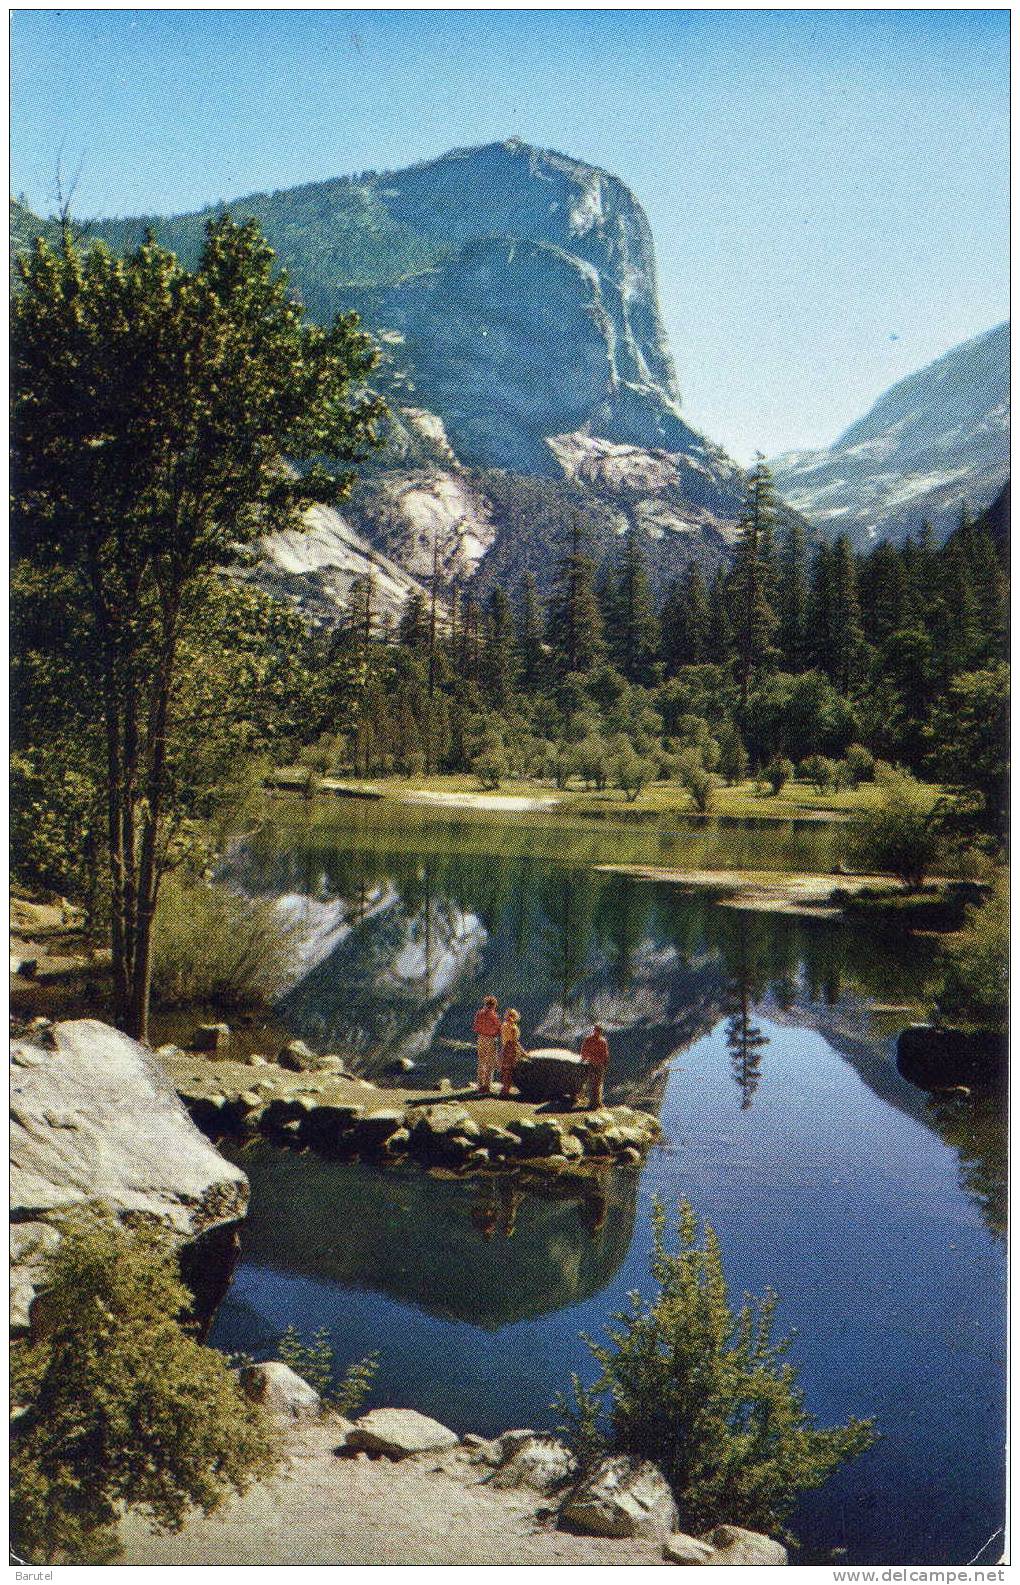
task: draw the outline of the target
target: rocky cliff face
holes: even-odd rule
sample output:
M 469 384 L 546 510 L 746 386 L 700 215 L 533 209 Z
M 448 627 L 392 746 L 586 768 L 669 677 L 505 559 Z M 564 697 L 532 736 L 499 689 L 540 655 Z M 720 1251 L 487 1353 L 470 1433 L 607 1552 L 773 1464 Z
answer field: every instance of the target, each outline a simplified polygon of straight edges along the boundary
M 917 531 L 926 519 L 943 539 L 957 522 L 962 502 L 975 514 L 987 507 L 1002 488 L 1009 472 L 1009 324 L 1005 323 L 962 345 L 893 387 L 827 450 L 784 454 L 772 462 L 777 486 L 787 501 L 831 537 L 845 531 L 861 545 L 883 538 L 898 540 Z
M 156 1219 L 192 1254 L 183 1267 L 203 1313 L 209 1313 L 222 1292 L 235 1225 L 247 1213 L 248 1181 L 242 1170 L 224 1160 L 194 1126 L 149 1053 L 128 1037 L 94 1019 L 55 1024 L 45 1037 L 28 1036 L 11 1041 L 11 1316 L 13 1328 L 24 1330 L 39 1283 L 42 1257 L 58 1243 L 60 1216 L 89 1204 L 104 1204 L 121 1220 Z M 196 1260 L 196 1240 L 203 1246 Z
M 300 605 L 318 622 L 338 619 L 352 582 L 376 551 L 392 564 L 376 568 L 384 606 L 394 612 L 430 571 L 435 543 L 444 581 L 519 574 L 520 523 L 511 523 L 483 477 L 492 470 L 547 481 L 552 505 L 565 481 L 594 528 L 597 553 L 606 555 L 629 522 L 643 535 L 653 577 L 660 588 L 692 558 L 710 568 L 725 552 L 740 507 L 743 473 L 724 453 L 685 424 L 674 364 L 658 306 L 654 248 L 648 220 L 636 198 L 617 177 L 579 161 L 513 140 L 457 151 L 402 171 L 343 178 L 235 201 L 234 214 L 256 216 L 314 319 L 355 307 L 379 339 L 385 355 L 378 382 L 393 411 L 387 451 L 367 469 L 364 483 L 342 515 L 313 514 L 308 537 L 271 543 L 258 581 Z M 148 226 L 189 265 L 197 258 L 209 213 L 91 223 L 87 229 L 117 249 L 134 247 Z M 15 206 L 12 233 L 19 244 L 44 225 Z M 546 576 L 552 562 L 547 535 L 535 571 Z

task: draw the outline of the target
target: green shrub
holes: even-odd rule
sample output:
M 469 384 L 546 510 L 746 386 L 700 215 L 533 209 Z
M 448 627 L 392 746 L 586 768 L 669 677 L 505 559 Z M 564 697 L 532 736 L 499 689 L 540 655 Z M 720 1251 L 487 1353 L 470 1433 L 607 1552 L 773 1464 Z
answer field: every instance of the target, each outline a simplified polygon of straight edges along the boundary
M 714 790 L 714 783 L 711 775 L 704 765 L 701 756 L 697 752 L 688 750 L 677 756 L 676 772 L 679 783 L 685 788 L 697 810 L 702 813 L 708 812 L 713 798 Z
M 875 772 L 875 759 L 870 750 L 860 744 L 851 744 L 847 749 L 842 762 L 849 785 L 855 789 L 862 782 L 873 779 Z
M 772 1340 L 776 1296 L 769 1290 L 761 1300 L 746 1299 L 737 1314 L 730 1309 L 718 1240 L 707 1223 L 701 1248 L 694 1210 L 684 1201 L 679 1211 L 680 1252 L 666 1252 L 666 1210 L 657 1202 L 653 1211 L 654 1246 L 650 1269 L 659 1289 L 651 1303 L 632 1293 L 629 1310 L 615 1315 L 608 1346 L 587 1341 L 602 1371 L 591 1387 L 577 1389 L 575 1404 L 557 1401 L 567 1420 L 564 1431 L 587 1460 L 594 1456 L 596 1401 L 600 1399 L 607 1424 L 604 1444 L 613 1451 L 651 1460 L 663 1470 L 677 1498 L 682 1528 L 696 1534 L 722 1521 L 771 1534 L 781 1533 L 800 1492 L 820 1486 L 840 1464 L 868 1449 L 876 1438 L 873 1421 L 852 1419 L 845 1427 L 818 1430 L 806 1412 L 794 1367 L 784 1359 L 790 1342 Z
M 153 962 L 153 999 L 159 1006 L 210 1005 L 226 1010 L 268 1004 L 280 991 L 293 967 L 302 933 L 300 926 L 285 923 L 272 900 L 252 900 L 217 886 L 187 882 L 173 874 L 163 881 L 155 920 Z
M 777 796 L 792 777 L 794 772 L 794 768 L 791 762 L 783 756 L 774 755 L 764 769 L 764 778 L 773 796 Z
M 357 1415 L 369 1393 L 378 1370 L 379 1356 L 374 1352 L 348 1366 L 338 1385 L 334 1383 L 335 1356 L 328 1330 L 324 1328 L 315 1333 L 309 1342 L 304 1342 L 293 1326 L 288 1326 L 280 1338 L 277 1348 L 277 1357 L 312 1387 L 320 1396 L 324 1409 L 331 1409 L 350 1419 Z
M 614 774 L 616 785 L 624 792 L 628 802 L 634 802 L 647 783 L 655 778 L 655 766 L 640 756 L 628 745 L 619 752 L 615 761 Z
M 947 947 L 948 958 L 936 1002 L 938 1016 L 944 1023 L 986 1030 L 1002 1030 L 1007 1027 L 1009 1007 L 1009 888 L 1007 876 L 1001 872 L 995 880 L 991 894 L 983 904 L 968 910 L 965 928 Z
M 825 756 L 818 754 L 813 754 L 803 761 L 801 768 L 802 777 L 815 787 L 817 793 L 823 793 L 833 786 L 835 779 L 835 768 L 832 761 Z
M 944 853 L 945 847 L 942 825 L 943 805 L 933 800 L 930 791 L 908 773 L 883 767 L 875 771 L 879 790 L 875 805 L 856 819 L 849 828 L 843 844 L 844 857 L 855 869 L 895 875 L 907 889 L 918 889 Z
M 483 790 L 497 790 L 509 773 L 509 769 L 506 756 L 501 745 L 490 743 L 474 758 L 473 770 Z
M 719 734 L 719 756 L 718 769 L 729 786 L 742 784 L 747 776 L 749 757 L 735 723 L 728 723 Z
M 191 1302 L 164 1231 L 150 1227 L 127 1231 L 102 1214 L 69 1220 L 44 1272 L 43 1333 L 37 1341 L 18 1343 L 11 1354 L 13 1399 L 28 1406 L 17 1422 L 12 1451 L 12 1546 L 26 1562 L 107 1562 L 119 1554 L 115 1525 L 120 1505 L 140 1508 L 158 1529 L 178 1530 L 191 1507 L 211 1513 L 231 1491 L 240 1492 L 275 1466 L 274 1437 L 262 1411 L 242 1394 L 221 1355 L 191 1338 L 180 1323 Z

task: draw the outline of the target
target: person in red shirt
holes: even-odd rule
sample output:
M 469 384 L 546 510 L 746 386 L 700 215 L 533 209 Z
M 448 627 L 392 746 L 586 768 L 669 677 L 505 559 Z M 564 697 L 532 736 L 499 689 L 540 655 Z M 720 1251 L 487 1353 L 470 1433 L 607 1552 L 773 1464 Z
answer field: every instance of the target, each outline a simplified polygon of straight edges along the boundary
M 499 1040 L 501 1032 L 501 1021 L 498 1011 L 497 999 L 492 995 L 486 996 L 474 1019 L 473 1029 L 477 1037 L 477 1086 L 480 1094 L 490 1094 L 493 1074 L 499 1055 Z
M 609 1060 L 609 1049 L 601 1024 L 595 1024 L 592 1033 L 588 1035 L 582 1044 L 580 1052 L 581 1060 L 588 1065 L 588 1109 L 600 1109 L 603 1104 L 603 1089 L 605 1076 Z

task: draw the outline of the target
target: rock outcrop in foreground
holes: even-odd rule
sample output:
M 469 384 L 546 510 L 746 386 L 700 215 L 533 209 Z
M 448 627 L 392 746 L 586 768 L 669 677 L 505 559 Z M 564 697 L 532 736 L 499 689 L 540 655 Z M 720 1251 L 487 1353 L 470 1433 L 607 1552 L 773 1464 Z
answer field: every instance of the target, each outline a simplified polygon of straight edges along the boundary
M 787 1550 L 771 1539 L 727 1524 L 697 1538 L 676 1531 L 676 1506 L 665 1478 L 652 1463 L 618 1457 L 606 1458 L 581 1479 L 569 1449 L 547 1433 L 517 1428 L 489 1441 L 472 1433 L 461 1436 L 416 1411 L 397 1408 L 374 1409 L 353 1423 L 333 1414 L 310 1418 L 267 1393 L 262 1398 L 274 1410 L 288 1457 L 280 1472 L 207 1518 L 191 1517 L 178 1535 L 153 1535 L 140 1515 L 128 1514 L 121 1527 L 125 1562 L 134 1565 L 236 1564 L 489 1565 L 784 1565 Z M 279 1373 L 286 1368 L 270 1362 L 254 1370 Z M 304 1385 L 288 1371 L 289 1386 Z
M 211 1307 L 237 1223 L 247 1213 L 248 1180 L 241 1170 L 225 1161 L 195 1127 L 152 1057 L 140 1044 L 96 1020 L 77 1020 L 39 1028 L 11 1041 L 11 1326 L 25 1330 L 38 1286 L 42 1258 L 59 1242 L 59 1218 L 86 1204 L 102 1203 L 124 1222 L 154 1220 L 164 1225 L 186 1249 L 183 1266 L 202 1311 Z

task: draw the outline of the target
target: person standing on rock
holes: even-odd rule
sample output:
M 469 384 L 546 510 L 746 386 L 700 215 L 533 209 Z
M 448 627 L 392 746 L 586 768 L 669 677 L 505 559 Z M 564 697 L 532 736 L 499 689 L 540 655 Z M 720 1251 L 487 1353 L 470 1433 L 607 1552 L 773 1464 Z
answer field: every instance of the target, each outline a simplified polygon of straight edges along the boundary
M 492 1079 L 499 1055 L 499 1043 L 501 1032 L 501 1022 L 496 998 L 490 995 L 485 998 L 474 1019 L 473 1028 L 477 1038 L 477 1087 L 480 1094 L 487 1095 L 491 1093 Z
M 500 1068 L 501 1096 L 505 1098 L 509 1096 L 515 1067 L 525 1054 L 520 1042 L 520 1019 L 517 1010 L 510 1008 L 506 1013 L 501 1032 L 502 1047 Z
M 601 1024 L 595 1024 L 592 1031 L 581 1044 L 580 1059 L 588 1065 L 587 1079 L 588 1087 L 588 1109 L 600 1109 L 603 1105 L 603 1092 L 605 1076 L 609 1061 L 609 1049 Z

